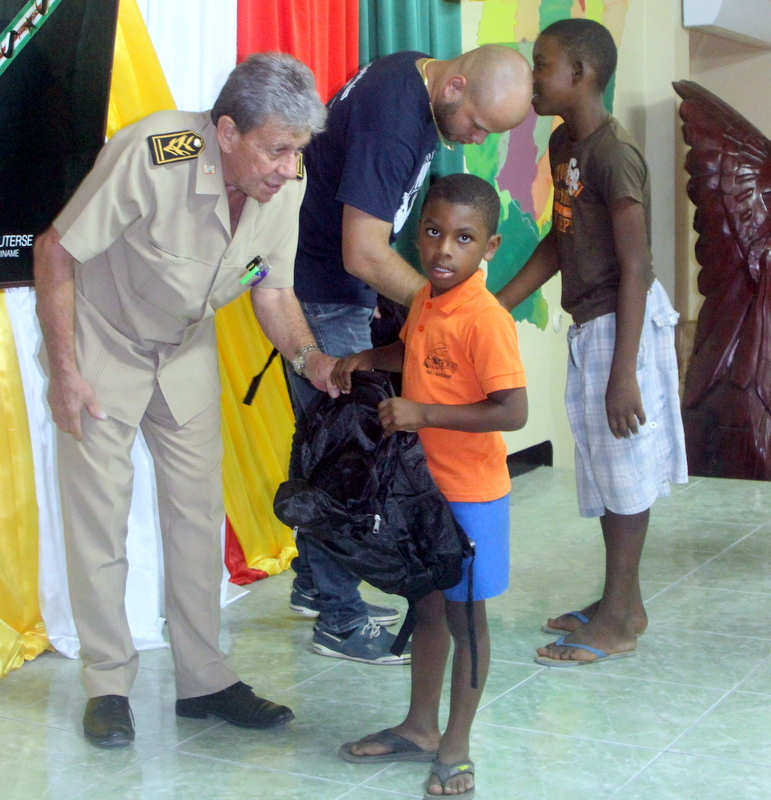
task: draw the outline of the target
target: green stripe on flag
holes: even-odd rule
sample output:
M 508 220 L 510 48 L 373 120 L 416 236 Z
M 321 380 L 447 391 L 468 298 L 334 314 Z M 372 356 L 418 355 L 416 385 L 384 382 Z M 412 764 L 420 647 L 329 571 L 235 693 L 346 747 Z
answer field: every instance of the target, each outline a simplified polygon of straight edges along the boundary
M 50 17 L 52 13 L 62 0 L 30 0 L 21 10 L 10 24 L 0 35 L 0 77 L 7 68 L 31 39 L 34 35 Z M 40 12 L 45 9 L 45 13 Z

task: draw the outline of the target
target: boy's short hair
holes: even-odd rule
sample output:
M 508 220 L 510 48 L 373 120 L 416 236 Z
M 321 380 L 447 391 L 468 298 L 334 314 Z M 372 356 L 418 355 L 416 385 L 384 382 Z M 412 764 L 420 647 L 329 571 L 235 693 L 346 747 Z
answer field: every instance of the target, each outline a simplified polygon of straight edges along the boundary
M 600 91 L 604 91 L 617 66 L 617 49 L 608 28 L 593 20 L 582 18 L 570 18 L 553 22 L 543 30 L 540 35 L 554 37 L 566 51 L 571 61 L 581 61 L 589 63 L 595 71 L 597 85 Z
M 421 211 L 421 216 L 429 204 L 441 200 L 454 204 L 467 206 L 478 210 L 482 216 L 489 237 L 496 234 L 500 212 L 500 200 L 497 192 L 488 182 L 475 175 L 463 173 L 454 173 L 437 179 L 431 185 L 424 200 Z

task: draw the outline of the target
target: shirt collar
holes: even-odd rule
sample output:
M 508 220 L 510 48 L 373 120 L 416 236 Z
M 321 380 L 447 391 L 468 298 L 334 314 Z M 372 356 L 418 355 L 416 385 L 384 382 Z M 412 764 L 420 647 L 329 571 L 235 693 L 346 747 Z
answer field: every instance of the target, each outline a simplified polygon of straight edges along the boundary
M 206 121 L 201 135 L 206 146 L 197 159 L 196 194 L 219 194 L 224 193 L 224 180 L 222 169 L 221 155 L 217 138 L 217 130 L 210 117 L 210 111 L 202 115 Z
M 431 286 L 430 282 L 423 290 L 425 294 L 421 299 L 425 302 L 429 302 L 435 307 L 449 315 L 461 305 L 467 302 L 485 289 L 485 277 L 483 272 L 480 268 L 477 272 L 461 283 L 444 293 L 435 297 L 430 297 Z
M 217 138 L 217 129 L 211 119 L 210 112 L 206 112 L 201 115 L 205 122 L 202 134 L 205 146 L 197 160 L 196 187 L 196 194 L 205 194 L 220 195 L 214 210 L 230 236 L 230 216 L 228 199 L 225 187 L 220 148 Z M 260 211 L 260 203 L 253 198 L 247 197 L 241 214 L 236 232 L 236 238 L 241 229 L 251 228 Z

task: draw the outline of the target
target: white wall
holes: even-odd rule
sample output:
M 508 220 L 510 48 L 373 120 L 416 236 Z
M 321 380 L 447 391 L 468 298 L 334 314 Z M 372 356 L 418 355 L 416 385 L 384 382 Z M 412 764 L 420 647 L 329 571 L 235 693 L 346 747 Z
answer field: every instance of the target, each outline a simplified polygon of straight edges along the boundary
M 690 30 L 690 77 L 731 105 L 766 135 L 771 137 L 771 103 L 768 96 L 771 85 L 771 51 L 705 33 Z
M 634 136 L 643 149 L 651 172 L 653 256 L 654 269 L 671 298 L 675 299 L 675 284 L 677 241 L 676 209 L 679 187 L 675 178 L 681 168 L 677 162 L 680 135 L 677 114 L 678 98 L 671 85 L 673 81 L 688 78 L 688 33 L 682 28 L 680 0 L 629 0 L 625 27 L 619 50 L 619 64 L 617 73 L 615 114 Z

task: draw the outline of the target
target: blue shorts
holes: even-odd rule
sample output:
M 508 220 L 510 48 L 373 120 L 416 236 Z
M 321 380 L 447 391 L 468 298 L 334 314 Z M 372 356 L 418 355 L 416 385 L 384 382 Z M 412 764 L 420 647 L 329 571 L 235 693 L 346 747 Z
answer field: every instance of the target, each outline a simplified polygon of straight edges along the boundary
M 576 446 L 576 475 L 579 509 L 581 517 L 602 517 L 606 508 L 617 514 L 630 515 L 647 510 L 658 497 L 669 495 L 669 482 L 687 483 L 687 471 L 685 446 L 678 391 L 679 377 L 674 345 L 674 327 L 678 319 L 661 284 L 656 279 L 648 293 L 637 363 L 637 378 L 647 424 L 639 426 L 639 432 L 629 438 L 616 439 L 610 431 L 605 406 L 605 396 L 615 344 L 615 314 L 611 313 L 594 319 L 583 325 L 572 325 L 568 333 L 569 357 L 566 397 L 567 411 Z
M 484 600 L 500 595 L 508 588 L 509 572 L 509 493 L 500 499 L 484 502 L 450 502 L 450 506 L 455 518 L 475 544 L 476 552 L 473 569 L 473 600 Z M 465 602 L 468 594 L 468 569 L 471 559 L 465 559 L 463 567 L 464 571 L 462 581 L 451 589 L 444 591 L 444 595 L 447 600 Z

